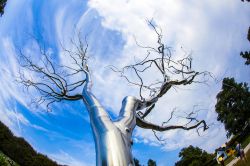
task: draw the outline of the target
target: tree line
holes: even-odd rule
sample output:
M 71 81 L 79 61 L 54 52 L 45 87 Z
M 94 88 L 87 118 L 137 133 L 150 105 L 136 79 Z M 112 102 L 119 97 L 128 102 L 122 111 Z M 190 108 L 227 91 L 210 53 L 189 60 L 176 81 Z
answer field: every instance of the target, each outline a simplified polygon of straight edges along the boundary
M 23 138 L 19 138 L 13 135 L 13 133 L 9 130 L 7 126 L 5 126 L 0 120 L 0 149 L 3 153 L 22 166 L 60 166 L 54 161 L 53 161 L 46 156 L 35 151 L 31 146 L 31 145 L 26 142 Z
M 157 166 L 156 161 L 155 161 L 151 159 L 149 159 L 147 163 L 147 166 Z M 135 166 L 143 166 L 145 165 L 141 165 L 139 160 L 135 158 L 134 157 L 134 162 Z

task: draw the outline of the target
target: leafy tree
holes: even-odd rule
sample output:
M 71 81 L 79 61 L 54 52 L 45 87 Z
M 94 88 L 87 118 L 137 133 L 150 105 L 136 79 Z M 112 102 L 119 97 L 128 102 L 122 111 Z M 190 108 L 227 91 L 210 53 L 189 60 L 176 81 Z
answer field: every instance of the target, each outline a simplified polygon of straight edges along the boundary
M 178 156 L 182 158 L 177 162 L 176 161 L 175 166 L 195 166 L 208 165 L 205 163 L 208 163 L 213 160 L 214 156 L 201 149 L 197 147 L 193 147 L 191 144 L 189 147 L 185 148 L 183 148 L 179 154 L 180 155 Z
M 147 163 L 148 165 L 149 166 L 156 166 L 156 162 L 154 160 L 150 159 L 149 159 Z M 135 166 L 142 166 L 140 163 L 140 161 L 138 159 L 134 158 L 134 162 Z
M 242 58 L 246 59 L 246 60 L 245 64 L 248 65 L 250 64 L 250 51 L 245 51 L 244 53 L 242 52 L 239 54 L 243 57 Z
M 150 159 L 149 159 L 147 163 L 148 165 L 149 166 L 156 166 L 156 162 L 154 160 Z
M 4 8 L 6 4 L 7 0 L 0 0 L 0 16 L 2 16 L 4 12 Z
M 227 129 L 227 135 L 228 137 L 232 135 L 233 134 L 235 135 L 243 132 L 244 131 L 249 131 L 250 113 L 250 95 L 249 88 L 247 83 L 236 83 L 234 79 L 235 78 L 224 78 L 223 81 L 222 86 L 222 90 L 217 95 L 216 111 L 218 114 L 217 120 L 221 121 L 225 126 L 226 131 Z
M 134 162 L 135 166 L 141 166 L 139 160 L 135 158 L 134 157 Z
M 250 64 L 250 51 L 244 51 L 246 52 L 241 52 L 240 54 L 245 60 L 246 58 L 246 60 L 245 64 L 248 65 Z M 249 26 L 247 38 L 249 41 L 250 43 L 250 28 Z

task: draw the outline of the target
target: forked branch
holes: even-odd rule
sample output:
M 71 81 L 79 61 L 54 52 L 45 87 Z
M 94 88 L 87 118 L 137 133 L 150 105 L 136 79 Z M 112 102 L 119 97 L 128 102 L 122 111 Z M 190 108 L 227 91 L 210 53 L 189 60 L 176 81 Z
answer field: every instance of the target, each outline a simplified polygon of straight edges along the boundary
M 162 125 L 158 125 L 147 121 L 146 118 L 153 110 L 158 100 L 166 94 L 171 89 L 178 86 L 184 86 L 189 85 L 193 83 L 205 83 L 206 79 L 203 77 L 212 75 L 208 72 L 199 72 L 195 71 L 192 67 L 192 60 L 191 54 L 184 53 L 184 54 L 181 58 L 177 58 L 172 55 L 172 51 L 170 47 L 163 43 L 163 37 L 161 29 L 154 25 L 152 21 L 148 21 L 149 25 L 155 33 L 157 38 L 157 47 L 143 46 L 139 44 L 136 39 L 136 44 L 140 47 L 146 50 L 147 54 L 142 59 L 137 61 L 133 64 L 128 65 L 120 69 L 114 66 L 109 67 L 114 71 L 118 73 L 130 84 L 138 87 L 140 99 L 138 99 L 138 102 L 136 122 L 137 126 L 147 129 L 151 129 L 154 131 L 165 131 L 175 129 L 181 129 L 186 130 L 197 129 L 203 128 L 203 130 L 208 130 L 208 126 L 204 120 L 199 120 L 195 117 L 193 112 L 182 118 L 184 118 L 188 121 L 187 124 L 179 125 L 170 125 L 166 124 L 172 119 L 174 111 L 171 114 L 171 116 L 168 121 L 162 123 Z M 136 79 L 132 79 L 131 75 L 136 77 Z M 203 78 L 201 79 L 201 75 Z
M 142 128 L 147 129 L 151 129 L 157 131 L 162 131 L 160 132 L 169 130 L 178 129 L 189 130 L 194 129 L 200 126 L 201 124 L 203 128 L 203 132 L 204 131 L 208 129 L 208 126 L 204 120 L 199 121 L 195 124 L 190 126 L 180 125 L 165 125 L 167 126 L 161 125 L 163 126 L 159 125 L 158 125 L 148 122 L 137 117 L 136 122 L 137 125 Z
M 78 43 L 72 40 L 73 49 L 70 50 L 63 47 L 62 48 L 65 56 L 62 58 L 66 58 L 71 63 L 60 65 L 57 64 L 53 61 L 52 56 L 53 54 L 47 49 L 41 46 L 37 40 L 36 43 L 38 47 L 37 52 L 38 56 L 29 56 L 21 50 L 19 50 L 19 61 L 21 66 L 26 69 L 27 72 L 19 72 L 19 77 L 18 81 L 28 88 L 33 87 L 39 92 L 41 96 L 34 101 L 39 104 L 46 102 L 47 110 L 51 104 L 55 102 L 59 102 L 63 100 L 78 100 L 82 99 L 82 92 L 78 93 L 78 88 L 82 90 L 84 85 L 88 85 L 90 76 L 88 66 L 87 64 L 88 60 L 87 53 L 88 45 L 85 39 L 85 44 L 79 39 Z M 34 57 L 39 58 L 34 60 Z

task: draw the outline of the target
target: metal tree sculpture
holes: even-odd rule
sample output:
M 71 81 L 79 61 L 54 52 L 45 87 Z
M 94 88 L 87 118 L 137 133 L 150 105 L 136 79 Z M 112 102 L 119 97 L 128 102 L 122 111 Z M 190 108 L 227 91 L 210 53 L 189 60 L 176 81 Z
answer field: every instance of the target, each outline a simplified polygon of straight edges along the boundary
M 64 50 L 72 59 L 75 65 L 71 66 L 57 66 L 50 57 L 48 52 L 40 47 L 41 59 L 41 63 L 36 63 L 29 57 L 20 51 L 21 59 L 21 65 L 27 69 L 40 77 L 39 81 L 28 78 L 20 73 L 20 81 L 27 87 L 34 87 L 41 95 L 37 102 L 40 103 L 47 101 L 47 108 L 49 109 L 50 104 L 64 100 L 83 100 L 89 114 L 90 122 L 93 132 L 96 150 L 96 164 L 102 166 L 134 165 L 131 149 L 132 142 L 131 137 L 135 126 L 160 132 L 169 130 L 180 129 L 186 130 L 203 128 L 204 131 L 209 128 L 204 120 L 198 120 L 194 115 L 193 111 L 185 117 L 189 122 L 183 125 L 168 125 L 168 121 L 173 117 L 173 111 L 169 120 L 159 125 L 147 121 L 146 118 L 153 110 L 159 98 L 163 97 L 172 87 L 183 85 L 187 85 L 199 81 L 195 80 L 198 76 L 206 74 L 206 72 L 197 72 L 192 69 L 192 59 L 189 55 L 179 60 L 173 60 L 170 49 L 163 44 L 162 39 L 162 34 L 160 30 L 149 21 L 149 25 L 152 27 L 158 38 L 157 47 L 144 47 L 148 53 L 142 60 L 134 64 L 126 66 L 120 70 L 111 65 L 112 70 L 119 73 L 123 77 L 130 83 L 139 87 L 140 97 L 127 96 L 123 99 L 121 109 L 119 115 L 116 120 L 111 120 L 110 116 L 91 91 L 92 84 L 90 71 L 88 65 L 88 58 L 87 54 L 88 44 L 80 40 L 77 44 L 73 42 L 75 49 L 74 51 L 63 48 Z M 146 85 L 143 79 L 142 74 L 153 68 L 161 75 L 161 79 Z M 139 81 L 132 81 L 126 74 L 127 70 L 133 71 Z M 147 98 L 143 93 L 144 89 L 149 92 Z M 76 81 L 75 78 L 79 78 L 82 73 L 84 75 L 82 79 Z M 76 89 L 81 89 L 82 93 L 74 93 Z M 74 82 L 71 82 L 69 78 L 73 78 Z M 171 76 L 178 76 L 177 79 L 173 77 Z

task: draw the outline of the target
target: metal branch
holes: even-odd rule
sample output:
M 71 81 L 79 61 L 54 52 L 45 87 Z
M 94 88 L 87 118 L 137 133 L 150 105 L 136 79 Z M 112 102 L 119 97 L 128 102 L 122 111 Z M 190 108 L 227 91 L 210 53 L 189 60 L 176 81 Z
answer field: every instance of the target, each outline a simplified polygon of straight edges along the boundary
M 175 110 L 172 111 L 170 117 L 164 122 L 160 125 L 154 124 L 146 120 L 146 118 L 153 110 L 158 100 L 169 92 L 169 90 L 175 88 L 179 86 L 185 86 L 189 85 L 193 83 L 204 83 L 205 81 L 200 79 L 200 76 L 206 76 L 211 74 L 208 72 L 201 72 L 195 71 L 192 67 L 192 63 L 193 59 L 191 56 L 191 52 L 189 55 L 184 49 L 184 56 L 178 59 L 174 58 L 172 54 L 171 47 L 167 46 L 163 41 L 162 30 L 155 25 L 152 21 L 148 21 L 149 26 L 152 28 L 156 35 L 157 41 L 157 46 L 154 47 L 141 45 L 135 38 L 135 43 L 141 48 L 146 49 L 146 55 L 139 60 L 135 60 L 134 64 L 127 65 L 120 69 L 114 66 L 110 66 L 111 70 L 117 73 L 122 77 L 130 84 L 138 87 L 140 99 L 139 98 L 136 110 L 136 125 L 142 128 L 148 129 L 152 129 L 157 139 L 160 140 L 156 135 L 156 131 L 165 131 L 169 130 L 178 129 L 189 130 L 197 128 L 198 132 L 201 127 L 204 131 L 208 129 L 208 126 L 204 120 L 198 120 L 196 116 L 197 116 L 197 112 L 194 111 L 190 113 L 183 117 L 187 120 L 187 124 L 177 125 L 168 125 L 168 124 L 174 116 Z M 131 79 L 130 75 L 134 75 L 136 77 Z M 156 73 L 156 75 L 152 77 L 152 73 Z M 151 73 L 150 77 L 147 73 Z
M 163 145 L 166 143 L 166 139 L 163 139 L 158 136 L 155 130 L 152 130 L 155 137 L 160 143 L 161 141 L 162 146 Z
M 175 110 L 175 108 L 171 113 L 171 115 L 169 119 L 167 121 L 163 122 L 162 121 L 162 126 L 163 126 L 169 122 L 173 117 Z
M 143 114 L 141 118 L 143 119 L 152 111 L 155 106 L 155 104 L 153 104 L 153 105 L 146 109 L 145 113 Z
M 82 86 L 82 89 L 89 84 L 90 76 L 88 66 L 87 64 L 88 60 L 87 53 L 88 45 L 85 38 L 86 46 L 81 40 L 79 36 L 77 43 L 72 39 L 73 49 L 67 49 L 62 46 L 62 48 L 65 54 L 64 55 L 69 57 L 75 65 L 74 67 L 63 65 L 58 65 L 51 59 L 50 54 L 46 49 L 45 46 L 42 47 L 37 40 L 35 40 L 38 46 L 38 51 L 39 59 L 35 61 L 29 56 L 19 49 L 19 63 L 23 68 L 28 70 L 32 76 L 37 78 L 33 80 L 29 77 L 20 71 L 18 81 L 28 88 L 32 87 L 36 89 L 40 93 L 41 97 L 37 101 L 38 104 L 45 103 L 43 102 L 48 101 L 46 105 L 48 109 L 51 104 L 64 100 L 78 100 L 83 99 L 81 92 L 79 93 L 75 91 Z M 83 77 L 82 79 L 72 82 L 73 78 L 74 80 L 76 75 Z
M 138 106 L 137 111 L 141 110 L 146 108 L 147 110 L 143 116 L 144 119 L 153 109 L 152 105 L 153 105 L 172 88 L 176 86 L 183 86 L 188 85 L 194 83 L 204 83 L 197 78 L 201 75 L 207 75 L 208 72 L 198 72 L 192 69 L 192 60 L 191 54 L 187 54 L 184 50 L 184 57 L 179 59 L 173 59 L 170 47 L 168 47 L 166 43 L 165 45 L 162 39 L 163 37 L 161 28 L 155 26 L 152 20 L 148 22 L 149 26 L 153 29 L 156 35 L 157 41 L 157 47 L 143 46 L 135 39 L 136 44 L 147 51 L 146 56 L 142 58 L 142 60 L 138 61 L 134 64 L 132 64 L 125 66 L 121 69 L 119 69 L 114 66 L 109 67 L 115 72 L 120 73 L 121 77 L 125 78 L 126 81 L 132 85 L 137 86 L 139 89 L 140 102 Z M 147 84 L 145 80 L 151 77 L 145 78 L 146 73 L 151 71 L 158 74 L 159 78 L 152 77 L 152 78 L 152 81 Z M 133 79 L 128 76 L 132 74 L 136 75 L 136 79 Z
M 202 120 L 198 122 L 194 125 L 190 126 L 186 127 L 188 126 L 178 125 L 172 125 L 162 126 L 151 123 L 142 119 L 138 117 L 137 116 L 136 121 L 137 126 L 138 126 L 145 129 L 151 129 L 157 131 L 162 131 L 160 132 L 164 131 L 178 129 L 189 130 L 194 129 L 201 125 L 204 125 L 202 126 L 203 130 L 204 131 L 208 129 L 208 127 L 205 121 L 203 120 Z

